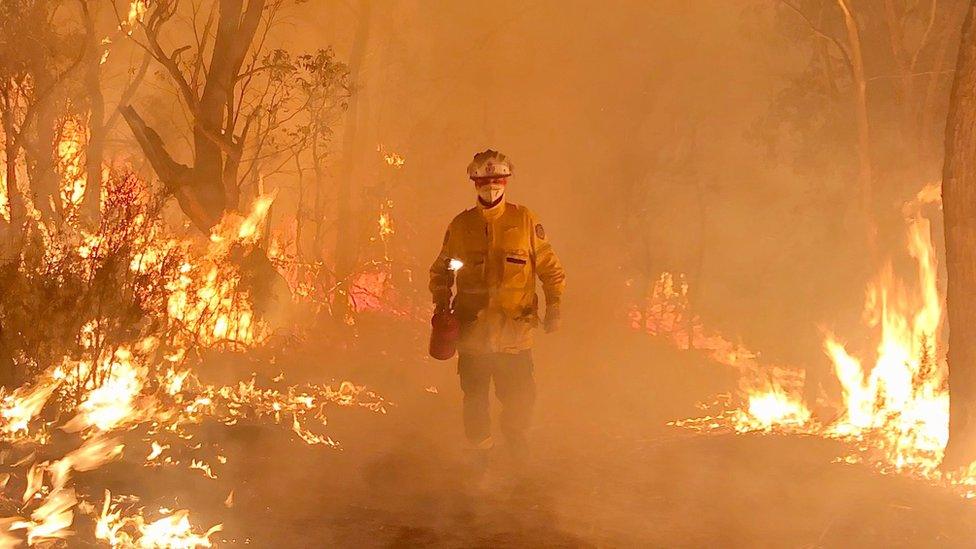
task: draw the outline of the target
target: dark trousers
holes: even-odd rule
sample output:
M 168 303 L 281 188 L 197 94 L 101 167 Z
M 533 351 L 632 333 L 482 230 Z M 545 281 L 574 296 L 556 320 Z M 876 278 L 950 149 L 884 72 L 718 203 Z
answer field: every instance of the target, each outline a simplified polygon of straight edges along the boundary
M 496 395 L 502 406 L 501 421 L 501 431 L 510 444 L 521 444 L 524 440 L 525 432 L 530 423 L 535 397 L 535 385 L 531 350 L 515 354 L 502 353 L 480 354 L 460 354 L 458 368 L 463 395 L 463 418 L 466 437 L 473 444 L 481 444 L 491 436 L 489 403 L 490 399 L 490 383 L 494 380 Z

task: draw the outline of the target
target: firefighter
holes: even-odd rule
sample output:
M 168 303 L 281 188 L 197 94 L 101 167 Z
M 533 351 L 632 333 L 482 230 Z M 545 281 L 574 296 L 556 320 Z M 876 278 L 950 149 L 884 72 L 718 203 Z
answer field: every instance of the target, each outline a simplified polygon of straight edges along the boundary
M 516 459 L 524 458 L 526 450 L 526 435 L 535 398 L 532 355 L 533 331 L 539 324 L 539 300 L 536 290 L 536 276 L 541 282 L 546 304 L 543 326 L 546 332 L 558 330 L 561 320 L 560 305 L 565 275 L 543 226 L 526 207 L 507 202 L 505 192 L 513 171 L 511 161 L 504 155 L 492 149 L 475 155 L 466 171 L 477 192 L 477 204 L 454 218 L 447 229 L 441 251 L 430 270 L 430 288 L 437 313 L 452 310 L 460 323 L 458 374 L 463 395 L 463 422 L 467 440 L 478 455 L 485 456 L 493 446 L 489 413 L 490 383 L 494 380 L 496 396 L 502 405 L 501 428 L 506 444 Z

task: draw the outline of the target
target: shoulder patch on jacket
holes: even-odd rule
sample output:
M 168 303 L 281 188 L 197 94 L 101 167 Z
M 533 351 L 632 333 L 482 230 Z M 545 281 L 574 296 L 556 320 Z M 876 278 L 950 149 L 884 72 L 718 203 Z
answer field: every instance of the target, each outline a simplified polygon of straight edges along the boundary
M 538 238 L 543 240 L 546 238 L 546 234 L 543 226 L 541 223 L 535 225 L 535 233 Z

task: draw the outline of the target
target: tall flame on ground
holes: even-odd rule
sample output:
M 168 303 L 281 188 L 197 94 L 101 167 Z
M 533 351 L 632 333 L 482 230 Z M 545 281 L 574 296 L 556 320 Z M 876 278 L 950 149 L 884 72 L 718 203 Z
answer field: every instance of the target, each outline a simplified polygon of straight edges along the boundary
M 844 460 L 848 462 L 869 462 L 883 472 L 903 472 L 931 479 L 945 480 L 969 489 L 976 484 L 976 468 L 945 474 L 939 468 L 948 439 L 949 399 L 947 384 L 947 365 L 939 347 L 943 326 L 943 299 L 938 286 L 938 269 L 929 220 L 923 214 L 923 208 L 939 203 L 938 183 L 924 187 L 903 209 L 907 220 L 907 253 L 915 265 L 914 285 L 897 277 L 892 262 L 887 262 L 866 289 L 864 319 L 866 328 L 877 334 L 877 344 L 868 356 L 856 356 L 836 334 L 826 332 L 823 348 L 833 363 L 834 373 L 842 389 L 843 410 L 841 417 L 826 425 L 820 425 L 812 418 L 797 391 L 783 391 L 774 383 L 760 383 L 744 392 L 748 403 L 746 407 L 708 417 L 678 421 L 673 424 L 701 430 L 734 428 L 738 432 L 751 431 L 803 432 L 853 442 L 856 450 Z M 971 489 L 966 496 L 976 495 Z
M 211 345 L 223 342 L 250 346 L 261 341 L 266 336 L 266 328 L 257 318 L 246 296 L 242 295 L 240 271 L 226 260 L 234 247 L 251 248 L 263 237 L 262 229 L 276 195 L 272 194 L 256 198 L 248 215 L 228 213 L 211 232 L 206 254 L 196 262 L 184 262 L 179 278 L 169 282 L 168 288 L 171 292 L 167 303 L 169 319 L 205 344 Z
M 863 360 L 851 355 L 841 341 L 831 333 L 827 335 L 824 346 L 834 365 L 834 370 L 843 390 L 845 410 L 841 419 L 829 428 L 828 434 L 868 440 L 884 452 L 886 465 L 899 469 L 917 469 L 924 474 L 935 474 L 941 461 L 948 438 L 949 398 L 946 382 L 947 367 L 938 350 L 943 319 L 942 300 L 938 290 L 935 253 L 930 234 L 930 222 L 921 215 L 920 207 L 934 196 L 926 187 L 909 207 L 908 252 L 916 264 L 916 287 L 910 287 L 895 276 L 890 262 L 884 266 L 875 281 L 870 284 L 866 293 L 865 320 L 869 328 L 879 331 L 874 366 L 868 369 L 863 366 Z

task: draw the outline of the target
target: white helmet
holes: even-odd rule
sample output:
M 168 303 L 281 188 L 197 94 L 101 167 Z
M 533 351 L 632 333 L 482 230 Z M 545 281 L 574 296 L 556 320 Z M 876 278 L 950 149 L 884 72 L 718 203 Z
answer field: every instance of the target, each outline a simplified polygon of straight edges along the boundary
M 508 177 L 512 175 L 513 171 L 513 165 L 503 153 L 489 149 L 475 155 L 473 159 L 467 168 L 468 177 L 474 180 L 483 179 L 494 179 Z

